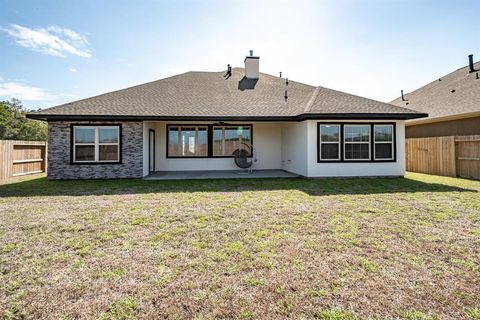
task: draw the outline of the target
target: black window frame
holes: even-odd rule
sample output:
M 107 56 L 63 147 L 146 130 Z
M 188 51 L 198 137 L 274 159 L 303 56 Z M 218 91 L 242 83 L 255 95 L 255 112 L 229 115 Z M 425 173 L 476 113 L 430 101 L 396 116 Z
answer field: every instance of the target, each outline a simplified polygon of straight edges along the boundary
M 376 162 L 383 161 L 391 161 L 395 160 L 396 156 L 396 130 L 395 125 L 394 123 L 390 123 L 386 124 L 386 123 L 381 124 L 379 123 L 375 123 L 373 127 L 372 138 L 372 142 L 373 146 L 372 151 L 373 152 L 372 157 Z M 382 141 L 377 142 L 375 138 L 375 126 L 382 126 L 380 125 L 387 126 L 392 126 L 392 142 Z M 375 148 L 377 144 L 391 144 L 392 146 L 392 158 L 382 158 L 376 159 L 376 150 Z
M 342 129 L 342 125 L 338 123 L 322 123 L 318 124 L 317 136 L 318 142 L 318 148 L 317 152 L 319 160 L 320 158 L 322 162 L 333 161 L 331 162 L 336 162 L 341 160 L 343 155 L 342 150 L 342 136 L 343 136 L 341 131 Z M 339 141 L 337 142 L 327 142 L 329 141 L 322 142 L 321 139 L 321 126 L 323 125 L 338 126 L 339 132 Z M 334 144 L 338 145 L 339 150 L 338 151 L 338 159 L 321 159 L 321 152 L 322 144 Z
M 70 164 L 73 165 L 115 165 L 122 164 L 122 159 L 123 149 L 122 147 L 123 143 L 122 124 L 118 123 L 70 123 Z M 74 140 L 74 133 L 75 127 L 118 127 L 119 137 L 118 147 L 119 149 L 119 159 L 114 161 L 83 161 L 79 162 L 75 161 L 74 156 L 75 141 Z
M 344 162 L 370 162 L 372 158 L 372 150 L 371 146 L 372 142 L 372 126 L 368 123 L 344 123 L 342 126 L 342 146 L 343 158 Z M 346 126 L 367 126 L 368 128 L 369 134 L 368 138 L 370 139 L 366 142 L 364 141 L 345 141 L 345 136 Z M 368 145 L 368 152 L 369 157 L 367 158 L 351 159 L 346 159 L 345 156 L 345 145 L 347 144 L 351 144 Z
M 397 162 L 397 155 L 396 122 L 317 122 L 317 163 L 339 163 L 343 162 L 348 163 L 368 163 Z M 344 125 L 370 125 L 370 137 L 369 141 L 370 159 L 345 159 L 344 152 Z M 321 148 L 320 143 L 320 125 L 340 125 L 340 160 L 322 160 L 320 152 Z M 375 159 L 375 144 L 374 139 L 375 129 L 374 125 L 392 125 L 393 129 L 393 148 L 392 152 L 393 158 L 391 159 Z
M 194 159 L 217 158 L 232 158 L 235 156 L 233 154 L 229 156 L 213 156 L 213 127 L 248 127 L 250 130 L 250 141 L 251 145 L 250 152 L 250 158 L 253 154 L 253 124 L 241 124 L 221 123 L 217 123 L 205 124 L 197 123 L 193 124 L 189 123 L 182 123 L 178 124 L 172 123 L 166 125 L 166 158 L 173 159 Z M 207 147 L 208 151 L 206 156 L 173 156 L 169 155 L 169 127 L 207 127 Z
M 209 125 L 205 124 L 167 124 L 166 129 L 166 158 L 190 159 L 202 159 L 207 158 L 210 153 L 211 145 L 210 130 Z M 199 127 L 206 128 L 207 136 L 207 155 L 205 156 L 194 156 L 196 155 L 190 156 L 170 156 L 169 153 L 169 137 L 170 139 L 169 131 L 170 127 L 185 128 L 195 128 Z

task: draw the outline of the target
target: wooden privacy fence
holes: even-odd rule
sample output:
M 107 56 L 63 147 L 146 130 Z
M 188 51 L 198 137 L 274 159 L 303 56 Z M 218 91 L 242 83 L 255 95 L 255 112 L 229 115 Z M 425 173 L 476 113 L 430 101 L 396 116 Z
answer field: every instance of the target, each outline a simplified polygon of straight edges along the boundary
M 412 138 L 406 139 L 406 167 L 408 171 L 418 172 L 432 174 L 447 176 L 480 179 L 480 135 L 474 135 L 470 136 L 455 136 L 422 138 Z
M 46 158 L 47 154 L 46 142 L 38 141 L 1 140 L 0 141 L 0 181 L 12 177 L 36 173 L 45 172 L 47 168 L 47 163 Z

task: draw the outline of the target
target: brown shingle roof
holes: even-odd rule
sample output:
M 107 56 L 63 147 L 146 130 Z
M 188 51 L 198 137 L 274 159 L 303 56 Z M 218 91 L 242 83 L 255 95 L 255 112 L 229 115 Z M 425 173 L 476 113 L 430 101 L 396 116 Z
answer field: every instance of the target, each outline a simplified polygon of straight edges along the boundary
M 343 92 L 325 88 L 323 87 L 319 87 L 318 93 L 311 107 L 308 111 L 310 113 L 362 113 L 366 114 L 385 113 L 393 113 L 406 114 L 415 112 L 404 107 L 400 107 L 390 104 L 350 94 Z
M 400 118 L 422 116 L 415 111 L 321 87 L 316 87 L 292 81 L 286 86 L 285 79 L 261 73 L 257 81 L 244 78 L 244 68 L 233 68 L 231 77 L 225 78 L 225 72 L 190 72 L 128 88 L 77 101 L 29 114 L 30 118 L 45 119 L 73 118 L 82 116 L 104 118 L 133 117 L 157 118 L 161 117 L 178 118 L 212 117 L 239 118 L 290 118 L 304 114 L 312 116 L 320 114 L 370 114 L 374 113 L 396 115 Z M 284 100 L 285 90 L 288 90 L 288 99 Z
M 480 79 L 477 79 L 476 72 L 469 73 L 469 65 L 457 70 L 418 89 L 403 96 L 408 101 L 402 101 L 400 97 L 390 103 L 399 106 L 405 107 L 429 114 L 429 118 L 435 118 L 463 114 L 480 111 Z M 475 69 L 480 70 L 480 61 L 474 64 Z

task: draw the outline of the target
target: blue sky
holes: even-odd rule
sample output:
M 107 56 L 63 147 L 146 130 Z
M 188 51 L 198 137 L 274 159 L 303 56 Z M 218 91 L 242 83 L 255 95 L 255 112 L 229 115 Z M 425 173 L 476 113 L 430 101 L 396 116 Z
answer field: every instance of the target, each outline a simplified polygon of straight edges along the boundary
M 351 1 L 342 0 L 330 1 L 212 1 L 42 1 L 0 0 L 0 100 L 18 97 L 30 108 L 47 107 L 158 79 L 190 70 L 218 71 L 226 69 L 227 63 L 243 67 L 243 59 L 251 48 L 260 56 L 260 70 L 277 76 L 279 71 L 293 80 L 340 90 L 388 102 L 397 97 L 401 88 L 408 92 L 468 63 L 467 55 L 472 53 L 480 61 L 480 24 L 478 20 L 480 1 L 399 0 Z

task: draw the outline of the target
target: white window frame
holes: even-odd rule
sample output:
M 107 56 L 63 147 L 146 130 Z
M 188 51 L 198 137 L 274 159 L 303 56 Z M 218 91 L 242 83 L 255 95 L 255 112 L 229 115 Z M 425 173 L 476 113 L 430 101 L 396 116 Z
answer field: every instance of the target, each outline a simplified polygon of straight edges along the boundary
M 216 129 L 221 129 L 222 135 L 221 134 L 222 144 L 222 151 L 225 151 L 225 129 L 228 128 L 235 128 L 237 131 L 239 127 L 248 128 L 250 131 L 250 140 L 249 144 L 252 145 L 252 126 L 250 125 L 215 125 L 213 126 L 212 127 L 212 145 L 214 141 L 214 140 L 213 136 Z M 226 154 L 218 155 L 214 154 L 214 150 L 212 147 L 212 157 L 220 158 L 223 157 L 233 157 L 233 155 L 224 155 Z M 241 146 L 243 142 L 243 137 L 239 137 L 239 145 Z M 252 157 L 252 149 L 251 147 L 248 151 L 250 155 L 247 157 Z
M 395 149 L 394 151 L 395 144 L 394 146 L 395 132 L 394 125 L 392 124 L 374 124 L 373 133 L 373 142 L 374 146 L 373 150 L 374 154 L 373 153 L 374 160 L 378 160 L 382 161 L 387 160 L 394 160 L 395 158 Z M 391 127 L 392 133 L 392 139 L 390 142 L 386 141 L 382 141 L 376 142 L 375 138 L 376 134 L 375 133 L 375 128 L 378 126 L 387 126 Z M 377 158 L 376 155 L 376 144 L 391 144 L 391 151 L 392 157 L 388 158 Z
M 342 140 L 341 133 L 341 125 L 332 123 L 333 124 L 323 123 L 322 123 L 318 125 L 320 125 L 319 136 L 318 138 L 320 143 L 319 144 L 319 157 L 320 161 L 340 161 L 341 159 L 341 138 Z M 337 142 L 333 141 L 322 141 L 322 126 L 334 126 L 338 127 L 338 134 L 339 132 L 338 140 Z M 337 144 L 338 146 L 338 157 L 336 158 L 322 158 L 322 144 Z
M 81 125 L 73 125 L 73 157 L 72 162 L 75 163 L 120 163 L 120 142 L 121 138 L 120 127 L 117 125 L 113 126 L 103 125 L 99 126 Z M 76 128 L 87 129 L 95 129 L 95 136 L 94 143 L 76 143 Z M 99 160 L 99 147 L 105 145 L 113 145 L 117 146 L 117 160 Z M 101 128 L 112 129 L 116 129 L 117 131 L 118 138 L 116 143 L 99 143 L 99 132 Z M 91 146 L 94 145 L 94 160 L 76 160 L 76 146 Z
M 362 162 L 371 161 L 372 156 L 371 153 L 371 144 L 372 138 L 371 125 L 369 124 L 344 124 L 343 127 L 343 160 L 346 161 L 350 161 L 355 162 L 357 161 Z M 368 154 L 369 154 L 368 158 L 362 159 L 347 159 L 346 156 L 346 147 L 345 149 L 346 144 L 367 144 L 368 146 Z M 369 140 L 367 142 L 365 141 L 346 141 L 346 128 L 349 127 L 355 127 L 353 126 L 361 127 L 365 127 L 365 125 L 368 129 L 369 136 Z
M 170 138 L 170 130 L 175 127 L 178 131 L 177 151 L 177 155 L 172 155 L 168 154 L 168 158 L 204 158 L 208 157 L 209 140 L 208 137 L 208 125 L 191 125 L 185 124 L 187 125 L 169 125 L 167 132 L 167 150 L 169 150 Z M 197 147 L 199 134 L 199 129 L 205 129 L 207 136 L 207 154 L 203 155 L 184 155 L 185 151 L 184 145 L 182 139 L 182 132 L 185 127 L 189 129 L 195 128 L 195 147 Z M 186 131 L 192 131 L 188 130 Z

